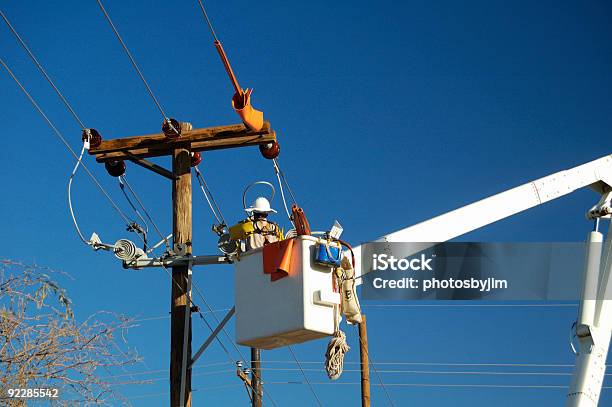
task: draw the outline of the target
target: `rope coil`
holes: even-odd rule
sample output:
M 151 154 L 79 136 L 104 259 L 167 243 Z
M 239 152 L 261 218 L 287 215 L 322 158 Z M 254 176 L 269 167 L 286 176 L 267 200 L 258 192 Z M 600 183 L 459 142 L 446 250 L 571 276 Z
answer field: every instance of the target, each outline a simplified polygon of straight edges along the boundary
M 347 343 L 346 336 L 344 332 L 338 329 L 334 334 L 328 345 L 325 357 L 326 357 L 325 368 L 329 379 L 336 380 L 342 375 L 344 364 L 344 356 L 350 349 Z

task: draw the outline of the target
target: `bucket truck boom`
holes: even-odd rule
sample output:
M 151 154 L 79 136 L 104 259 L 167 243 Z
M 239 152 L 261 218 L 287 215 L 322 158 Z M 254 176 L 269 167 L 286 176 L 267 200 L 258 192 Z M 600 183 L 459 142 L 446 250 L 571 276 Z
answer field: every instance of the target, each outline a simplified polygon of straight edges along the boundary
M 612 199 L 612 155 L 608 155 L 576 167 L 549 175 L 411 226 L 383 236 L 374 242 L 420 242 L 441 243 L 568 194 L 585 187 L 590 187 L 602 196 L 598 203 L 588 211 L 587 218 L 595 220 L 596 230 L 587 237 L 587 254 L 579 318 L 576 324 L 576 337 L 578 341 L 576 364 L 567 399 L 566 407 L 597 407 L 606 369 L 606 360 L 610 343 L 612 324 L 612 228 L 609 228 L 608 236 L 604 245 L 602 234 L 597 230 L 600 218 L 610 218 L 612 211 L 610 203 Z M 361 266 L 361 246 L 354 248 L 356 262 L 356 277 L 369 272 Z M 407 256 L 415 253 L 401 253 Z

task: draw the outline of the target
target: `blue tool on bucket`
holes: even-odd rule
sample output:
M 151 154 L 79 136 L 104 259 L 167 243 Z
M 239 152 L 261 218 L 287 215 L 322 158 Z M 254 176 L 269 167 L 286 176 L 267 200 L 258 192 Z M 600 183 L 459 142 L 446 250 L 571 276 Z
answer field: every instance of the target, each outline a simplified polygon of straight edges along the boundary
M 321 266 L 328 267 L 340 267 L 342 256 L 342 248 L 334 246 L 329 244 L 328 242 L 316 244 L 315 253 L 314 263 Z

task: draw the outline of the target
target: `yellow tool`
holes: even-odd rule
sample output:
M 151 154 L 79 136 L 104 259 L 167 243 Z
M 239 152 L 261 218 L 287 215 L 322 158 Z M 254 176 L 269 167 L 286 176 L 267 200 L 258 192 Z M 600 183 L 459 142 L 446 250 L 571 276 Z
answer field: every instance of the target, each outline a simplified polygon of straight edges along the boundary
M 231 226 L 229 229 L 230 238 L 235 241 L 246 239 L 250 235 L 254 233 L 255 229 L 252 220 L 248 219 L 240 222 L 235 225 Z

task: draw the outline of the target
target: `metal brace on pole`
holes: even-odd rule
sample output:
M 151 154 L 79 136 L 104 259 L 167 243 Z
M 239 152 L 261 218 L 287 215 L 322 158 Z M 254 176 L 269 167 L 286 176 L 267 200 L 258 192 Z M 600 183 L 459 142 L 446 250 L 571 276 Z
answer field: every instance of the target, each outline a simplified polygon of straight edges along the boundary
M 191 360 L 188 366 L 190 370 L 192 367 L 206 349 L 219 333 L 224 327 L 234 314 L 235 312 L 235 306 L 230 309 L 230 310 L 223 319 L 200 347 Z

